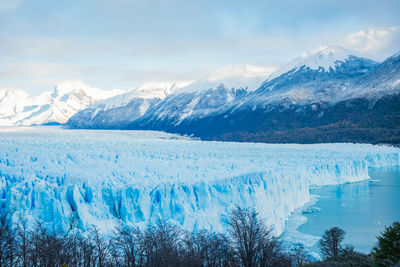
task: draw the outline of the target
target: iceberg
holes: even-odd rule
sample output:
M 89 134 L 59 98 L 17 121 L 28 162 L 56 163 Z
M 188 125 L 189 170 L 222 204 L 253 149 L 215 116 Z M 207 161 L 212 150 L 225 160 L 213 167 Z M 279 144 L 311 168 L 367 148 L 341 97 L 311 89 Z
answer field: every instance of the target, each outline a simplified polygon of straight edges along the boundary
M 279 235 L 284 231 L 285 223 L 292 212 L 310 201 L 310 187 L 360 181 L 368 178 L 368 167 L 398 166 L 400 162 L 399 148 L 361 144 L 317 144 L 313 145 L 218 142 L 206 142 L 159 132 L 143 131 L 115 131 L 67 130 L 51 127 L 34 127 L 24 130 L 0 130 L 0 212 L 11 212 L 14 221 L 21 216 L 30 224 L 40 219 L 48 227 L 57 231 L 65 231 L 71 228 L 77 228 L 84 231 L 94 225 L 104 232 L 113 230 L 115 226 L 122 223 L 144 228 L 150 223 L 160 219 L 180 225 L 186 229 L 195 231 L 205 228 L 214 231 L 224 231 L 230 210 L 236 206 L 255 208 L 263 220 L 274 228 L 275 234 Z

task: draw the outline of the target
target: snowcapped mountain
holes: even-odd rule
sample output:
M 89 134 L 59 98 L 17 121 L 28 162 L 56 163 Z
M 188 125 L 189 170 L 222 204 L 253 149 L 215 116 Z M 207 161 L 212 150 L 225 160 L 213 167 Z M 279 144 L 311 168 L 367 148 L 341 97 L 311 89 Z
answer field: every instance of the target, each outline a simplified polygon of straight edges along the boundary
M 380 98 L 386 95 L 398 94 L 400 91 L 397 82 L 400 77 L 399 62 L 399 54 L 389 58 L 381 64 L 372 60 L 355 56 L 351 52 L 336 46 L 333 47 L 328 47 L 306 54 L 274 73 L 263 83 L 261 87 L 244 98 L 233 104 L 233 109 L 240 109 L 243 105 L 255 109 L 273 105 L 284 104 L 287 106 L 294 105 L 304 105 L 312 103 L 329 104 L 333 104 L 343 101 L 356 98 L 364 98 L 373 99 Z
M 95 103 L 101 99 L 105 99 L 121 93 L 124 92 L 120 90 L 106 91 L 92 87 L 90 87 L 79 81 L 67 82 L 58 84 L 52 92 L 45 92 L 36 97 L 31 96 L 22 90 L 14 89 L 0 89 L 0 126 L 19 125 L 30 125 L 56 123 L 64 123 L 78 111 L 83 109 Z
M 350 54 L 346 57 L 340 52 L 337 60 L 333 60 L 335 54 L 330 50 L 323 50 L 304 58 L 304 62 L 296 59 L 292 69 L 277 72 L 282 74 L 277 77 L 273 74 L 265 81 L 261 87 L 234 102 L 228 107 L 201 120 L 185 125 L 185 128 L 175 129 L 179 132 L 185 132 L 194 129 L 194 135 L 207 139 L 268 142 L 298 142 L 303 143 L 326 142 L 347 142 L 400 143 L 400 57 L 397 53 L 380 64 L 371 60 L 354 56 Z M 319 59 L 332 64 L 309 65 Z M 328 60 L 324 60 L 320 55 L 328 55 Z M 207 125 L 215 125 L 204 130 Z
M 321 47 L 313 51 L 303 54 L 288 64 L 282 67 L 272 74 L 268 79 L 271 80 L 282 75 L 283 74 L 289 72 L 296 72 L 302 68 L 314 70 L 317 70 L 321 72 L 326 72 L 335 71 L 337 67 L 348 60 L 350 55 L 355 55 L 354 51 L 349 50 L 343 47 L 335 45 Z
M 352 52 L 337 46 L 323 48 L 303 55 L 274 73 L 262 84 L 262 86 L 245 98 L 234 104 L 235 108 L 241 108 L 245 106 L 252 109 L 263 108 L 272 104 L 278 104 L 285 103 L 286 105 L 301 104 L 306 104 L 311 102 L 326 103 L 332 103 L 349 98 L 352 91 L 357 93 L 361 90 L 356 85 L 357 79 L 374 70 L 379 64 L 372 60 L 355 56 Z
M 166 125 L 170 124 L 177 125 L 186 120 L 197 118 L 202 118 L 214 112 L 220 108 L 236 99 L 241 97 L 249 91 L 255 90 L 270 73 L 273 69 L 266 69 L 251 65 L 232 65 L 216 71 L 194 82 L 189 82 L 177 84 L 167 84 L 173 89 L 163 90 L 161 94 L 149 94 L 154 97 L 143 97 L 142 95 L 148 95 L 147 91 L 152 84 L 144 86 L 127 94 L 103 101 L 98 104 L 80 112 L 73 117 L 68 121 L 67 126 L 73 128 L 129 128 L 132 124 L 140 122 L 145 123 L 147 128 L 151 128 L 151 124 L 161 122 Z
M 128 125 L 145 114 L 150 109 L 154 108 L 163 99 L 170 94 L 193 82 L 191 81 L 184 81 L 182 82 L 152 82 L 146 83 L 139 87 L 128 92 L 100 101 L 96 104 L 89 107 L 79 112 L 68 121 L 67 126 L 73 128 L 121 128 Z
M 95 109 L 102 108 L 106 110 L 113 108 L 118 107 L 124 106 L 134 99 L 162 99 L 173 92 L 179 89 L 192 83 L 194 81 L 184 81 L 180 82 L 149 82 L 142 85 L 137 88 L 116 96 L 99 101 L 95 106 L 91 107 Z
M 168 97 L 153 110 L 150 111 L 142 120 L 147 122 L 159 120 L 178 125 L 184 121 L 204 117 L 218 110 L 223 106 L 227 105 L 233 101 L 242 97 L 248 92 L 252 91 L 259 87 L 264 79 L 270 74 L 271 70 L 260 69 L 261 71 L 255 67 L 250 65 L 232 65 L 215 71 L 209 75 L 179 90 Z
M 212 88 L 216 88 L 222 85 L 227 88 L 242 88 L 248 91 L 252 91 L 258 88 L 260 85 L 268 76 L 276 71 L 276 69 L 272 67 L 265 67 L 247 64 L 235 64 L 233 65 L 229 65 L 220 69 L 215 70 L 209 74 L 203 77 L 191 84 L 183 88 L 180 92 L 196 92 L 201 93 L 208 89 Z
M 0 89 L 0 116 L 3 117 L 8 116 L 12 116 L 21 112 L 28 109 L 30 105 L 35 104 L 40 100 L 35 99 L 24 91 L 16 89 Z
M 176 133 L 191 134 L 206 139 L 216 140 L 274 142 L 299 142 L 303 143 L 324 142 L 373 142 L 400 143 L 400 137 L 400 99 L 400 56 L 396 55 L 381 63 L 355 56 L 350 52 L 339 47 L 328 47 L 306 54 L 269 76 L 259 88 L 248 92 L 226 104 L 222 105 L 205 115 L 182 120 L 178 122 L 159 119 L 155 120 L 144 116 L 137 124 L 132 126 L 133 129 L 144 129 L 163 130 Z M 169 105 L 170 110 L 174 110 L 173 106 Z
M 400 54 L 393 56 L 381 63 L 357 56 L 352 52 L 338 46 L 328 46 L 305 54 L 270 75 L 253 75 L 251 68 L 234 66 L 225 68 L 177 90 L 161 100 L 149 103 L 143 100 L 137 101 L 128 101 L 127 105 L 111 109 L 103 107 L 88 117 L 76 115 L 66 125 L 72 128 L 106 128 L 159 130 L 176 133 L 194 135 L 203 139 L 270 142 L 299 142 L 303 143 L 322 142 L 379 142 L 400 143 Z M 85 123 L 91 119 L 90 124 Z

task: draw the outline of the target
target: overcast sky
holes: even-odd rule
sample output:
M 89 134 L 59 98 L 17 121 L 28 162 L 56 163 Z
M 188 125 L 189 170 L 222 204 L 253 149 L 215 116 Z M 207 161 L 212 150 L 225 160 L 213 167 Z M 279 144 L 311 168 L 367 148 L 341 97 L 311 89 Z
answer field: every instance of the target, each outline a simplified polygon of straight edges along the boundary
M 267 67 L 278 67 L 303 53 L 331 43 L 344 45 L 378 61 L 400 50 L 400 0 L 361 1 L 305 0 L 254 1 L 182 0 L 177 1 L 159 0 L 74 0 L 66 1 L 44 0 L 0 0 L 0 87 L 21 88 L 35 95 L 45 90 L 51 90 L 56 83 L 67 80 L 80 80 L 90 85 L 106 89 L 131 89 L 147 81 L 171 81 L 196 79 L 216 69 L 233 64 L 249 64 Z

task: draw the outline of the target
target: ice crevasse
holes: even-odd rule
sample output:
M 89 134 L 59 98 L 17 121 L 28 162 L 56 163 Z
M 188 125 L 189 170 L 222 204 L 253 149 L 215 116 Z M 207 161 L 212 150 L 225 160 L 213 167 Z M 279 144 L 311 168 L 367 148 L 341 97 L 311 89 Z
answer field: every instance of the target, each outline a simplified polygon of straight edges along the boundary
M 359 181 L 368 178 L 368 167 L 398 166 L 400 150 L 392 147 L 355 144 L 320 144 L 316 145 L 235 143 L 225 142 L 209 142 L 171 139 L 169 135 L 139 132 L 69 130 L 52 133 L 23 132 L 19 133 L 0 133 L 0 212 L 10 212 L 15 220 L 22 215 L 30 224 L 38 219 L 54 230 L 64 231 L 74 226 L 84 231 L 93 225 L 104 231 L 110 231 L 121 222 L 143 228 L 158 219 L 178 224 L 189 230 L 210 229 L 214 231 L 223 231 L 231 209 L 236 206 L 255 208 L 268 225 L 273 225 L 276 235 L 283 232 L 286 219 L 295 210 L 310 200 L 309 187 Z

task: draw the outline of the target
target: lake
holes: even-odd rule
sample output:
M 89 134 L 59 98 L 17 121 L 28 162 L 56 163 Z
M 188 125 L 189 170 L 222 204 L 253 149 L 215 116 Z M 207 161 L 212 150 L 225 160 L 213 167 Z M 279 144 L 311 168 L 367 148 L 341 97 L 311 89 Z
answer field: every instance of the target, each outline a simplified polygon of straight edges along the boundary
M 344 243 L 348 243 L 354 246 L 356 250 L 369 253 L 376 242 L 376 238 L 385 227 L 400 219 L 400 168 L 383 168 L 370 170 L 370 180 L 354 183 L 350 183 L 334 186 L 325 186 L 311 189 L 311 194 L 317 195 L 316 203 L 309 209 L 316 211 L 303 214 L 307 219 L 305 223 L 299 226 L 297 230 L 301 233 L 320 237 L 326 229 L 336 226 L 340 227 L 346 231 L 346 237 Z M 319 253 L 318 241 L 309 250 Z

